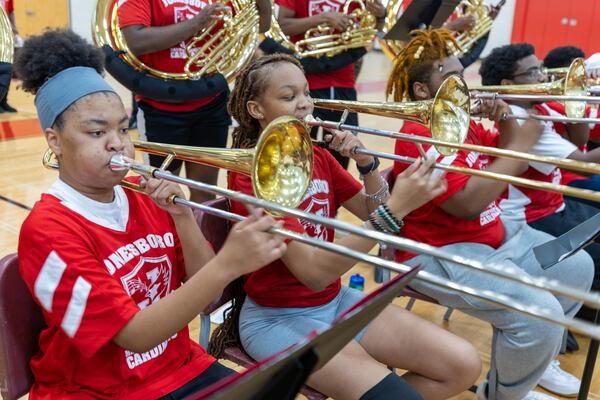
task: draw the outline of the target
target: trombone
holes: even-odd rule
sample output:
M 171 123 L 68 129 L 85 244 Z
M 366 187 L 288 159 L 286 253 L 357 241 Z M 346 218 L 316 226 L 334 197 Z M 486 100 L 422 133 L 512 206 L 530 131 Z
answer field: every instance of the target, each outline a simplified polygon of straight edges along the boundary
M 512 280 L 531 286 L 544 289 L 586 302 L 596 308 L 600 308 L 600 295 L 562 285 L 557 281 L 539 277 L 521 276 L 509 268 L 502 266 L 493 266 L 484 267 L 481 263 L 450 254 L 431 246 L 379 232 L 357 227 L 351 224 L 305 212 L 216 186 L 172 175 L 157 168 L 138 163 L 122 155 L 118 154 L 111 158 L 110 167 L 115 170 L 127 169 L 140 174 L 170 181 L 188 186 L 192 188 L 224 196 L 250 205 L 272 210 L 277 213 L 302 218 L 377 241 L 391 244 L 396 247 L 449 259 L 465 266 L 499 276 L 505 276 Z M 518 312 L 523 314 L 566 327 L 595 339 L 600 339 L 600 327 L 590 323 L 561 315 L 556 315 L 542 307 L 520 303 L 500 294 L 480 290 L 446 280 L 425 271 L 419 271 L 417 278 L 439 287 L 448 288 Z M 408 266 L 356 251 L 337 244 L 319 240 L 300 234 L 277 228 L 271 228 L 269 232 L 377 266 L 401 273 L 413 269 Z M 242 216 L 193 202 L 174 195 L 170 200 L 176 204 L 184 205 L 235 221 L 244 220 Z
M 472 93 L 472 97 L 476 99 L 491 99 L 535 101 L 564 101 L 567 118 L 554 117 L 550 118 L 538 118 L 541 116 L 529 115 L 529 118 L 547 121 L 552 121 L 570 123 L 577 123 L 600 122 L 600 120 L 594 121 L 584 120 L 586 103 L 600 103 L 600 98 L 593 96 L 587 96 L 587 76 L 583 58 L 574 59 L 566 72 L 564 78 L 551 82 L 534 84 L 516 85 L 495 85 L 470 87 L 477 93 Z M 521 117 L 511 116 L 506 116 L 510 119 L 518 119 Z
M 313 147 L 306 128 L 302 122 L 292 117 L 283 116 L 273 121 L 263 130 L 254 149 L 235 149 L 205 148 L 155 143 L 133 140 L 134 147 L 149 153 L 167 156 L 160 169 L 165 169 L 176 158 L 245 174 L 251 177 L 254 193 L 256 197 L 290 207 L 297 207 L 303 199 L 312 176 L 313 160 Z M 58 163 L 52 159 L 56 156 L 48 148 L 43 157 L 43 165 L 47 168 L 59 169 Z M 123 185 L 135 190 L 142 189 L 137 185 L 123 180 Z

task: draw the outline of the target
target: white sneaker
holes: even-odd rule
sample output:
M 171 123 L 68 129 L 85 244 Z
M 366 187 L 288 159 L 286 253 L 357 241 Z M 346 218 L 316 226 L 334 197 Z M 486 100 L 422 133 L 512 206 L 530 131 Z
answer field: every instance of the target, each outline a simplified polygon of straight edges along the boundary
M 557 400 L 556 398 L 542 393 L 534 391 L 530 391 L 522 400 Z M 476 392 L 476 396 L 477 400 L 487 400 L 485 394 L 485 389 L 487 385 L 487 380 L 478 385 Z
M 539 382 L 538 385 L 551 392 L 567 397 L 576 397 L 580 387 L 580 380 L 574 376 L 560 368 L 560 362 L 557 360 L 553 360 L 547 368 Z
M 558 399 L 554 397 L 540 392 L 535 391 L 531 391 L 522 399 L 525 400 L 556 400 Z

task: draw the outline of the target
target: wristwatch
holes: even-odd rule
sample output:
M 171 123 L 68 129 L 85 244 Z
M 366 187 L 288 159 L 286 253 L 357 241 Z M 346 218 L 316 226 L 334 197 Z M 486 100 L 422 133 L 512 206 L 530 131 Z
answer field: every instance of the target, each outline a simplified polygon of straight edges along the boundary
M 373 157 L 373 162 L 367 165 L 363 166 L 356 165 L 359 172 L 363 176 L 368 174 L 375 170 L 379 167 L 380 163 L 378 157 Z

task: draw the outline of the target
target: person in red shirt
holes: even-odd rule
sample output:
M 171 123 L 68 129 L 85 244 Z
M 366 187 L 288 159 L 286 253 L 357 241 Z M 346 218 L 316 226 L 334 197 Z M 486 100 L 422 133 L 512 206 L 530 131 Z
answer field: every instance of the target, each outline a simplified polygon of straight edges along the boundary
M 183 73 L 187 58 L 185 49 L 191 38 L 215 20 L 229 7 L 220 3 L 209 4 L 204 1 L 127 0 L 119 3 L 118 14 L 119 25 L 131 51 L 150 67 L 167 72 Z M 137 125 L 142 139 L 154 142 L 206 147 L 226 147 L 228 131 L 231 121 L 226 109 L 228 89 L 213 96 L 186 102 L 170 103 L 137 96 L 138 107 Z M 217 182 L 218 169 L 186 161 L 186 173 L 189 178 L 213 184 Z M 258 0 L 261 32 L 267 31 L 270 21 L 270 4 L 268 0 Z M 215 196 L 191 188 L 191 199 L 195 201 L 205 201 Z M 155 166 L 159 166 L 164 158 L 156 155 L 149 155 L 150 163 Z M 177 173 L 182 165 L 180 160 L 175 160 L 170 169 Z
M 589 129 L 585 129 L 578 127 L 582 124 L 564 124 L 555 122 L 552 126 L 558 133 L 578 146 L 582 152 L 596 149 L 600 140 L 600 124 L 590 124 Z M 544 68 L 560 68 L 569 67 L 572 61 L 576 58 L 584 58 L 585 54 L 582 50 L 574 46 L 561 46 L 551 50 L 546 56 L 543 61 Z M 600 190 L 600 175 L 594 175 L 589 177 L 585 177 L 567 170 L 562 170 L 562 183 L 571 186 L 587 189 L 596 190 Z M 549 116 L 566 116 L 563 103 L 550 102 L 541 104 Z M 586 107 L 585 117 L 589 118 L 598 118 L 598 109 L 597 105 L 591 104 Z M 587 69 L 589 79 L 597 74 L 597 70 L 593 69 Z M 580 199 L 576 200 L 597 207 L 597 203 L 585 200 Z
M 13 0 L 2 0 L 1 6 L 3 7 L 5 12 L 8 17 L 12 29 L 12 33 L 14 37 L 14 43 L 15 47 L 20 47 L 22 44 L 22 40 L 18 33 L 15 20 L 14 13 L 14 5 Z M 12 113 L 17 111 L 14 107 L 10 106 L 7 101 L 8 93 L 8 89 L 4 96 L 0 100 L 0 113 L 8 112 Z
M 307 380 L 309 385 L 333 398 L 388 399 L 447 398 L 467 389 L 480 373 L 480 361 L 472 346 L 455 336 L 395 305 L 391 305 L 336 356 Z M 351 259 L 300 243 L 291 241 L 285 256 L 246 278 L 243 288 L 247 294 L 246 298 L 238 297 L 227 321 L 235 321 L 229 332 L 216 332 L 217 337 L 241 341 L 244 348 L 253 358 L 261 359 L 289 346 L 314 329 L 321 330 L 338 315 L 363 296 L 359 291 L 340 284 L 340 277 L 356 263 Z M 377 217 L 378 212 L 387 209 L 387 218 L 398 221 L 409 211 L 445 190 L 442 176 L 431 178 L 430 161 L 416 163 L 399 176 L 391 196 L 378 171 L 378 159 L 350 154 L 353 147 L 362 146 L 355 136 L 347 132 L 337 132 L 326 138 L 335 150 L 354 158 L 363 176 L 364 187 L 342 168 L 328 151 L 314 147 L 314 171 L 307 193 L 299 208 L 303 211 L 330 218 L 334 218 L 338 209 L 342 206 L 362 220 L 371 220 L 364 227 L 381 229 L 385 222 Z M 253 147 L 262 128 L 278 116 L 291 115 L 304 120 L 313 110 L 308 84 L 298 61 L 289 55 L 272 55 L 253 61 L 239 76 L 229 102 L 230 113 L 241 124 L 234 132 L 233 146 Z M 285 228 L 325 241 L 334 242 L 333 229 L 302 219 L 287 217 L 282 219 Z M 334 241 L 339 244 L 360 252 L 367 252 L 376 244 L 372 240 L 349 235 Z M 251 194 L 251 182 L 242 175 L 231 172 L 228 182 L 231 189 Z M 387 365 L 411 371 L 400 378 L 388 370 Z M 234 202 L 232 206 L 236 213 L 248 213 L 242 204 Z
M 119 96 L 102 78 L 102 55 L 82 38 L 69 31 L 50 31 L 27 41 L 16 63 L 24 89 L 36 95 L 36 107 L 48 145 L 59 160 L 59 178 L 35 205 L 21 227 L 18 250 L 20 273 L 42 311 L 47 325 L 39 337 L 40 351 L 31 361 L 34 383 L 29 394 L 29 399 L 180 399 L 234 372 L 220 365 L 189 337 L 188 325 L 221 291 L 230 281 L 278 258 L 285 252 L 286 244 L 265 231 L 275 225 L 271 217 L 251 217 L 233 228 L 223 248 L 216 256 L 200 231 L 191 209 L 170 203 L 170 195 L 184 196 L 178 185 L 155 179 L 140 180 L 146 194 L 123 189 L 119 184 L 127 173 L 109 168 L 110 158 L 117 154 L 133 157 L 134 150 L 128 131 L 128 119 Z M 57 48 L 63 50 L 59 57 L 55 57 Z
M 275 0 L 279 7 L 278 21 L 283 32 L 294 42 L 303 39 L 306 31 L 321 24 L 331 25 L 338 32 L 345 31 L 352 22 L 350 17 L 342 12 L 345 2 L 344 0 Z M 329 72 L 306 74 L 309 85 L 310 93 L 313 98 L 348 100 L 357 100 L 354 64 L 349 64 L 341 68 Z M 342 115 L 341 111 L 321 109 L 317 108 L 314 112 L 314 116 L 323 120 L 331 120 L 338 121 Z M 379 0 L 365 2 L 367 9 L 377 18 L 381 19 L 385 17 L 385 9 Z M 332 153 L 344 168 L 348 167 L 349 159 L 333 151 Z M 358 117 L 356 113 L 350 113 L 345 121 L 350 124 L 358 125 Z M 315 138 L 318 130 L 314 128 L 310 134 Z
M 518 187 L 510 186 L 500 204 L 504 217 L 525 222 L 534 228 L 555 236 L 560 236 L 600 212 L 599 204 L 591 201 L 585 201 L 557 193 Z M 545 82 L 545 75 L 538 75 L 540 63 L 534 53 L 534 47 L 526 43 L 504 46 L 494 49 L 481 65 L 480 73 L 485 84 L 532 84 Z M 587 157 L 600 161 L 600 150 L 592 150 L 588 153 L 579 150 L 573 142 L 577 136 L 585 138 L 579 143 L 585 143 L 589 127 L 584 124 L 561 124 L 546 122 L 531 122 L 543 127 L 543 132 L 537 143 L 530 149 L 530 153 L 540 155 L 568 159 L 575 159 Z M 567 173 L 579 179 L 570 178 L 573 186 L 583 187 L 594 190 L 600 190 L 600 185 L 597 184 L 599 175 L 588 178 L 558 168 L 554 166 L 536 163 L 530 163 L 529 169 L 521 176 L 544 182 L 555 183 L 565 182 L 563 176 Z M 528 112 L 535 112 L 541 115 L 565 115 L 563 104 L 510 103 L 513 113 L 524 115 Z M 600 244 L 593 243 L 585 247 L 587 252 L 591 255 L 595 265 L 595 274 L 592 290 L 600 290 Z M 593 320 L 596 311 L 584 306 L 576 316 Z M 567 138 L 561 136 L 556 130 L 560 128 Z M 535 75 L 526 71 L 535 71 Z
M 548 269 L 543 269 L 534 257 L 532 247 L 547 242 L 555 237 L 529 227 L 525 222 L 506 221 L 502 216 L 497 200 L 508 186 L 503 182 L 448 172 L 447 177 L 448 191 L 405 216 L 403 236 L 430 244 L 452 253 L 479 260 L 483 263 L 495 263 L 513 268 L 523 274 L 559 279 L 564 284 L 589 290 L 593 275 L 593 264 L 588 254 L 582 251 Z M 485 399 L 490 390 L 494 391 L 497 399 L 547 399 L 551 397 L 531 390 L 538 384 L 555 391 L 577 393 L 579 385 L 577 378 L 562 371 L 554 360 L 562 341 L 564 329 L 444 289 L 440 289 L 418 281 L 411 284 L 413 288 L 434 298 L 444 305 L 458 309 L 492 324 L 496 331 L 494 365 L 497 376 L 495 387 L 490 388 L 486 381 L 478 386 L 477 399 Z M 453 74 L 462 75 L 464 69 L 452 52 L 456 44 L 450 31 L 442 28 L 415 32 L 412 39 L 395 60 L 393 71 L 388 84 L 388 94 L 393 94 L 395 102 L 405 99 L 417 101 L 432 99 L 445 78 Z M 396 260 L 411 265 L 423 265 L 425 270 L 456 282 L 482 290 L 490 290 L 524 302 L 548 308 L 558 314 L 574 315 L 582 304 L 558 298 L 547 292 L 534 290 L 487 275 L 475 273 L 448 261 L 398 251 Z M 512 111 L 503 101 L 482 102 L 480 112 L 493 120 L 499 121 L 499 134 L 488 130 L 471 120 L 465 143 L 499 147 L 526 152 L 539 138 L 542 128 L 528 120 L 521 127 L 514 121 L 502 120 L 501 116 Z M 437 158 L 437 163 L 518 176 L 528 168 L 525 162 L 498 158 L 493 160 L 480 154 L 461 150 L 450 156 L 442 156 L 435 147 L 424 145 L 424 152 Z M 420 155 L 416 144 L 398 140 L 395 149 L 396 154 L 414 157 Z M 405 123 L 401 131 L 422 136 L 430 136 L 429 129 L 414 123 Z M 393 173 L 398 174 L 406 169 L 406 165 L 396 162 Z

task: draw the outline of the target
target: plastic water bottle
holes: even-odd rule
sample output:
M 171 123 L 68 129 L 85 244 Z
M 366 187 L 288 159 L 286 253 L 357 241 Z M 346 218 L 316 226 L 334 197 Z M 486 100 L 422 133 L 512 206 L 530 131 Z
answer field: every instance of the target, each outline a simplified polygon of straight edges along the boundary
M 349 286 L 351 288 L 353 288 L 362 291 L 364 290 L 364 286 L 365 280 L 363 276 L 359 274 L 355 274 L 350 277 Z

